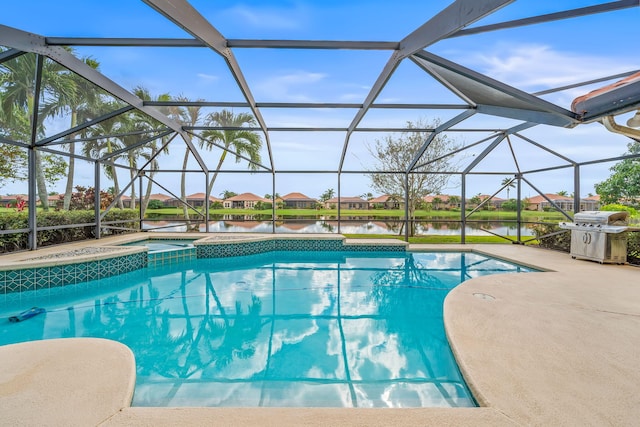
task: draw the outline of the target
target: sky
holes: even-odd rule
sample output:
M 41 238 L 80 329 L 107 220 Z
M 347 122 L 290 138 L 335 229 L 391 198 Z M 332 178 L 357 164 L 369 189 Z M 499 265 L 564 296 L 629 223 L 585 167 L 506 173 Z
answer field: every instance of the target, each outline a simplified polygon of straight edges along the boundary
M 441 40 L 425 50 L 519 89 L 531 93 L 640 69 L 639 29 L 640 7 L 601 14 Z M 194 0 L 190 3 L 227 39 L 338 40 L 349 41 L 399 41 L 452 2 L 440 0 L 426 2 L 373 0 L 222 1 Z M 233 51 L 256 102 L 315 102 L 362 103 L 391 55 L 391 51 L 355 50 L 238 49 Z M 166 93 L 210 101 L 245 101 L 221 55 L 204 48 L 76 47 L 77 56 L 90 56 L 100 61 L 100 71 L 127 90 L 142 85 L 153 94 Z M 191 37 L 182 30 L 141 1 L 27 0 L 3 4 L 2 24 L 49 37 Z M 269 132 L 277 192 L 281 195 L 298 191 L 317 198 L 328 188 L 338 189 L 338 175 L 323 172 L 337 170 L 345 140 L 345 132 Z M 570 129 L 540 125 L 522 132 L 525 137 L 577 162 L 623 155 L 630 139 L 606 131 L 602 125 L 593 122 Z M 466 195 L 492 194 L 500 189 L 500 182 L 518 169 L 533 170 L 567 163 L 521 138 L 511 137 L 481 162 L 474 171 L 505 174 L 469 176 Z M 463 103 L 455 94 L 443 86 L 408 59 L 402 61 L 377 98 L 376 103 Z M 261 108 L 267 127 L 348 127 L 356 113 L 355 109 L 305 109 Z M 598 4 L 605 2 L 567 0 L 560 2 L 518 0 L 470 26 L 480 26 Z M 359 125 L 364 128 L 402 127 L 409 121 L 447 120 L 460 112 L 453 110 L 408 110 L 370 109 Z M 272 193 L 272 174 L 221 173 L 211 194 L 218 197 L 222 191 Z M 355 132 L 350 139 L 344 163 L 344 171 L 370 170 L 373 161 L 369 147 L 386 136 L 386 132 Z M 527 174 L 530 184 L 523 185 L 523 197 L 562 191 L 573 192 L 573 167 L 552 172 Z M 581 196 L 595 193 L 594 184 L 607 178 L 612 163 L 581 167 Z M 339 185 L 343 197 L 373 192 L 365 175 L 342 173 Z M 575 97 L 613 81 L 543 95 L 544 99 L 568 110 Z M 458 127 L 487 129 L 510 127 L 522 122 L 477 114 Z M 160 167 L 166 170 L 180 169 L 186 144 L 178 138 L 171 143 L 169 154 L 159 157 Z M 165 172 L 155 178 L 165 189 L 154 186 L 154 192 L 179 194 L 179 173 Z M 488 132 L 454 132 L 447 134 L 459 144 L 469 145 L 488 137 Z M 79 162 L 74 184 L 93 185 L 92 168 L 88 163 Z M 187 194 L 204 191 L 204 177 L 197 173 L 188 173 Z M 486 145 L 479 144 L 456 159 L 463 167 L 479 155 Z M 67 117 L 47 122 L 48 136 L 68 128 Z M 26 183 L 0 186 L 0 193 L 26 193 Z M 220 151 L 202 151 L 202 156 L 209 166 L 216 165 Z M 246 171 L 246 162 L 236 164 L 229 158 L 222 169 L 229 171 Z M 459 194 L 459 181 L 453 178 L 442 193 Z M 269 154 L 265 147 L 262 152 L 263 165 L 269 166 Z M 51 186 L 50 191 L 63 191 L 63 181 Z M 234 112 L 249 112 L 248 108 L 234 108 Z M 192 159 L 188 168 L 199 169 Z M 203 115 L 215 109 L 203 108 Z M 628 114 L 617 119 L 625 123 Z M 127 182 L 123 172 L 119 181 Z

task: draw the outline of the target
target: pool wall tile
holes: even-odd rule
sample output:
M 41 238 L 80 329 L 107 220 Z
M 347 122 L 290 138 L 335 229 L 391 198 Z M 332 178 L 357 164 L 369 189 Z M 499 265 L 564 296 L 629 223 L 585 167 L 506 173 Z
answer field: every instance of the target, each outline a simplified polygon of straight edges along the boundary
M 225 258 L 279 251 L 320 252 L 349 251 L 368 252 L 385 251 L 402 252 L 406 250 L 405 242 L 378 244 L 360 244 L 356 243 L 346 244 L 343 238 L 313 239 L 275 238 L 259 238 L 241 242 L 225 240 L 201 244 L 192 247 L 149 253 L 147 251 L 97 260 L 53 266 L 0 271 L 0 295 L 6 295 L 40 290 L 50 292 L 54 289 L 68 285 L 81 284 L 86 287 L 90 281 L 107 278 L 149 267 L 159 267 L 188 262 L 201 258 Z
M 0 295 L 36 291 L 42 291 L 73 284 L 83 284 L 96 279 L 105 278 L 147 267 L 147 260 L 146 251 L 129 255 L 105 259 L 70 264 L 0 271 Z
M 406 245 L 403 241 L 396 244 L 390 242 L 383 245 L 379 245 L 345 244 L 343 239 L 322 239 L 318 240 L 302 239 L 274 239 L 259 241 L 236 242 L 232 243 L 222 242 L 217 242 L 209 244 L 204 243 L 196 245 L 196 250 L 197 258 L 221 258 L 259 254 L 272 251 L 339 251 L 346 250 L 350 251 L 373 252 L 385 251 L 402 252 L 406 251 Z

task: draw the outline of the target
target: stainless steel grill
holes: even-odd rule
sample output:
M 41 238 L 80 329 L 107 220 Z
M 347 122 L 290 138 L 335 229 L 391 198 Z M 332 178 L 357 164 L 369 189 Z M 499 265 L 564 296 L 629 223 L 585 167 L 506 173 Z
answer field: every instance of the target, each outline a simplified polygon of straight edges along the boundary
M 559 223 L 560 228 L 571 230 L 571 256 L 575 258 L 592 260 L 602 263 L 614 263 L 625 264 L 627 257 L 627 233 L 631 228 L 628 224 L 628 212 L 622 211 L 585 211 L 574 214 L 574 222 L 563 222 Z

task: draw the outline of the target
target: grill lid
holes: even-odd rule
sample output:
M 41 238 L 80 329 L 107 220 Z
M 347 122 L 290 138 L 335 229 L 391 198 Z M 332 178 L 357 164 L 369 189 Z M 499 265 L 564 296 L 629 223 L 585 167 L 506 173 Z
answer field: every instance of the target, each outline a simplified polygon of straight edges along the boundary
M 582 211 L 574 215 L 574 222 L 578 224 L 597 224 L 615 226 L 621 226 L 628 225 L 628 219 L 629 213 L 625 211 Z
M 579 223 L 562 222 L 558 224 L 560 228 L 564 229 L 580 231 L 585 231 L 602 232 L 607 233 L 616 234 L 631 230 L 634 228 L 622 225 L 611 225 Z

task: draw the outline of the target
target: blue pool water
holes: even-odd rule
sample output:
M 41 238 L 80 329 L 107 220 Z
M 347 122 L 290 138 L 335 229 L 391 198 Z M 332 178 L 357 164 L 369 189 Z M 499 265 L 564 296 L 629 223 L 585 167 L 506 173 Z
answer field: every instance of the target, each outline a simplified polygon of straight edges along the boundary
M 532 271 L 528 268 L 473 253 L 450 253 L 276 252 L 265 254 L 223 259 L 199 259 L 180 265 L 149 268 L 98 281 L 6 297 L 0 308 L 0 344 L 63 337 L 99 337 L 117 340 L 129 346 L 135 354 L 138 372 L 133 406 L 232 406 L 387 407 L 474 406 L 474 401 L 461 376 L 446 339 L 442 317 L 443 301 L 447 293 L 462 281 L 487 274 Z M 35 306 L 45 308 L 48 312 L 18 323 L 9 323 L 8 317 Z

